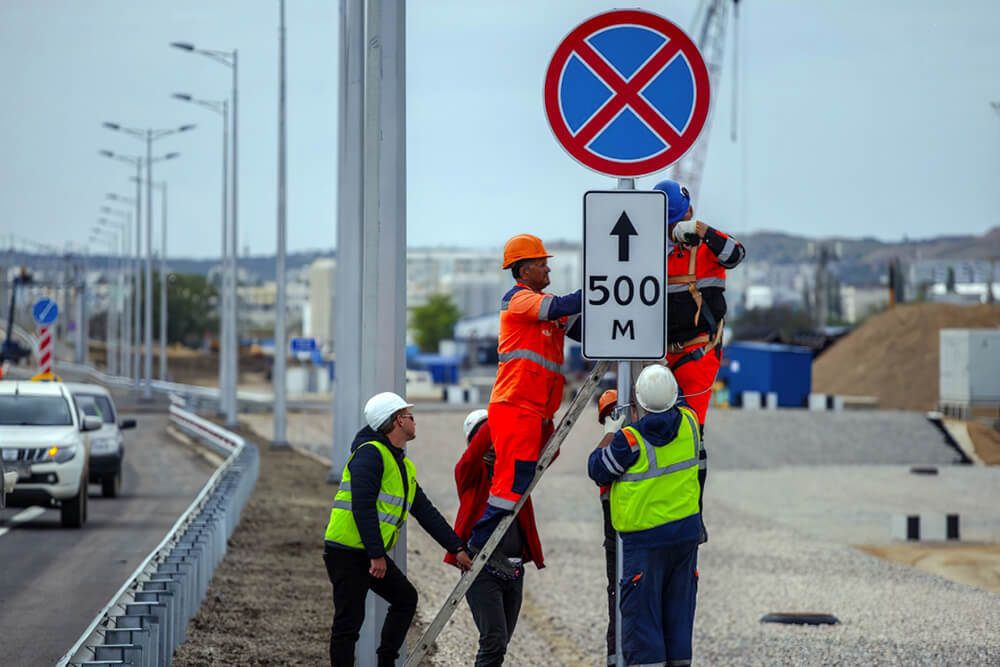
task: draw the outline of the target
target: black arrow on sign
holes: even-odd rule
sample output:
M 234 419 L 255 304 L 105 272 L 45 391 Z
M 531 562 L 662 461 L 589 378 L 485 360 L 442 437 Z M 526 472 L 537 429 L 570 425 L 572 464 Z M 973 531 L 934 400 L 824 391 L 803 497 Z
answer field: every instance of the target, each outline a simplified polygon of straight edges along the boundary
M 618 236 L 619 247 L 618 248 L 618 261 L 623 262 L 629 261 L 630 247 L 629 236 L 637 236 L 638 234 L 626 212 L 624 210 L 610 233 L 613 236 Z

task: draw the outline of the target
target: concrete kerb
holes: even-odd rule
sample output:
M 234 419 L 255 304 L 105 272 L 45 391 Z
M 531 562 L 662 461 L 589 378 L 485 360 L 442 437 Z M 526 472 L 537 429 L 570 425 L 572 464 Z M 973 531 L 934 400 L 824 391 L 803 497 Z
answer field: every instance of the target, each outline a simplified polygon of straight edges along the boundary
M 181 407 L 178 401 L 171 401 L 170 420 L 178 430 L 218 451 L 226 458 L 159 545 L 149 554 L 126 582 L 98 614 L 71 649 L 57 663 L 57 667 L 104 664 L 169 665 L 174 651 L 185 640 L 188 621 L 197 613 L 215 568 L 225 555 L 227 542 L 238 522 L 241 509 L 251 494 L 257 478 L 259 458 L 256 446 Z

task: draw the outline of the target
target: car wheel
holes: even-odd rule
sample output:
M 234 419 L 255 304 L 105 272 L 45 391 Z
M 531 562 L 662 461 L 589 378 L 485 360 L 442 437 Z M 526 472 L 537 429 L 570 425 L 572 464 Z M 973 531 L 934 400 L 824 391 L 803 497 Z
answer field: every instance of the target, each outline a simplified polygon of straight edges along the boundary
M 114 498 L 120 496 L 121 484 L 121 473 L 119 472 L 108 476 L 102 477 L 101 482 L 103 498 Z
M 77 496 L 71 500 L 63 501 L 61 508 L 61 523 L 63 527 L 80 528 L 84 523 L 86 519 L 86 510 L 87 488 L 86 480 L 82 480 L 80 486 Z

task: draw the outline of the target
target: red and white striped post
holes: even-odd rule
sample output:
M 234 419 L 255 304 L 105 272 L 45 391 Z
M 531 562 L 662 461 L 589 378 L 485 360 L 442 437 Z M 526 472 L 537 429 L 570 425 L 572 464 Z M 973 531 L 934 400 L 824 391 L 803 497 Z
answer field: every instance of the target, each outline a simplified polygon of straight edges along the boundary
M 53 362 L 52 355 L 52 333 L 49 326 L 42 325 L 39 329 L 39 354 L 40 374 L 51 374 Z

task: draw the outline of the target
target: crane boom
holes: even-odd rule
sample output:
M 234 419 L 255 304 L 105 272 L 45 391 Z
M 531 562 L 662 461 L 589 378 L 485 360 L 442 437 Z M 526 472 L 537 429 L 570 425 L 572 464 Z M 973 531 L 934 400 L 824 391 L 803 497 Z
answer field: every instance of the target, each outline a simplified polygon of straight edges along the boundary
M 691 33 L 704 60 L 709 74 L 710 90 L 713 99 L 709 111 L 709 115 L 701 134 L 692 147 L 681 159 L 670 168 L 670 178 L 685 185 L 693 192 L 698 193 L 706 155 L 712 120 L 712 116 L 724 60 L 726 30 L 730 3 L 733 7 L 734 16 L 738 16 L 737 4 L 739 0 L 702 0 L 695 15 Z

